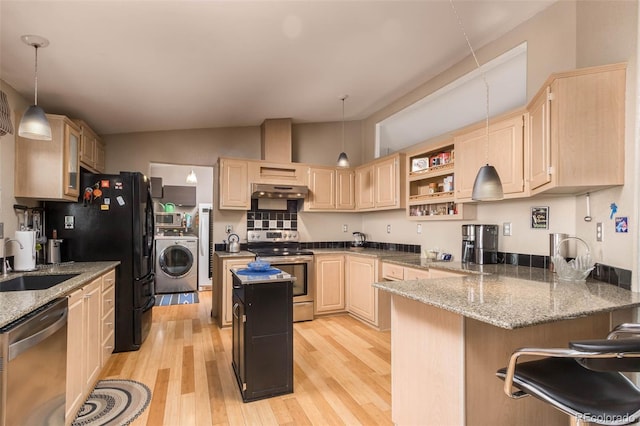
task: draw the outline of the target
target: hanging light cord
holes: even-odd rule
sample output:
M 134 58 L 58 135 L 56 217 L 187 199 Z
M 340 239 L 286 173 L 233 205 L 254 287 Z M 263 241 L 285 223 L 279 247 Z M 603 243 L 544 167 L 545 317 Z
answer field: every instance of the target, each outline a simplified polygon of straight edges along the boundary
M 34 44 L 35 52 L 35 100 L 35 104 L 37 107 L 38 101 L 37 103 L 38 87 L 37 73 L 38 55 L 38 50 L 39 46 L 38 44 Z
M 344 95 L 342 99 L 342 152 L 345 152 L 345 101 L 348 95 Z
M 456 10 L 453 0 L 450 1 L 451 6 L 458 21 L 459 26 L 463 34 L 470 51 L 483 80 L 485 85 L 486 97 L 486 115 L 485 119 L 486 135 L 485 153 L 485 157 L 488 165 L 489 149 L 489 87 L 484 70 L 481 67 L 478 60 L 474 50 L 472 46 L 465 30 L 461 19 Z

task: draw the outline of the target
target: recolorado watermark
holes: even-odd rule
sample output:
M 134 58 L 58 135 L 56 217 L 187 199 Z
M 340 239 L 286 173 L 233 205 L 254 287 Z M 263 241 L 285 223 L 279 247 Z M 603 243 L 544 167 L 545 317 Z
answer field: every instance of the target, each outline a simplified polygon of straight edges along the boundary
M 582 420 L 586 422 L 591 422 L 603 424 L 626 424 L 634 422 L 640 420 L 635 414 L 613 415 L 607 415 L 599 414 L 597 415 L 589 413 L 585 413 L 583 414 L 578 414 L 577 419 Z

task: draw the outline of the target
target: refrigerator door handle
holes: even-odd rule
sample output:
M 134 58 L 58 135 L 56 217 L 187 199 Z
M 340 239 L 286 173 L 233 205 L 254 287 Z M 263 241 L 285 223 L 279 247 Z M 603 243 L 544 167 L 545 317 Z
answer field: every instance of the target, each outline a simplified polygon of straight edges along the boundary
M 155 274 L 154 272 L 150 272 L 150 273 L 143 277 L 141 277 L 135 278 L 135 281 L 146 282 L 151 281 L 155 278 Z

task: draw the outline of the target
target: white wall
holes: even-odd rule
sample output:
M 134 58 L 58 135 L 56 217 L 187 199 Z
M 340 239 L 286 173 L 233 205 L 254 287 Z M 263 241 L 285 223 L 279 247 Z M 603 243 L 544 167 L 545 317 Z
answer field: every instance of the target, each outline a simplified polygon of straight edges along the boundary
M 0 137 L 0 222 L 4 222 L 4 237 L 13 237 L 18 227 L 18 217 L 14 211 L 13 204 L 20 204 L 32 207 L 38 205 L 37 201 L 23 198 L 19 199 L 15 199 L 14 194 L 14 178 L 15 146 L 17 131 L 17 124 L 15 121 L 16 112 L 23 112 L 30 104 L 15 91 L 12 87 L 2 80 L 0 80 L 0 89 L 7 95 L 9 106 L 12 112 L 12 119 L 14 123 L 14 134 L 7 134 Z M 0 256 L 4 256 L 4 244 L 0 244 Z M 8 247 L 8 255 L 13 255 L 12 251 L 14 244 Z

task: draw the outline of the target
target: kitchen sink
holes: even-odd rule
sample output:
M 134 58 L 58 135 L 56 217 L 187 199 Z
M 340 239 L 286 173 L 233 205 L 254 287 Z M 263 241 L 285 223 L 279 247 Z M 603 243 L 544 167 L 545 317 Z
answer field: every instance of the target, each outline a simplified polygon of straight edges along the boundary
M 55 274 L 51 275 L 29 275 L 17 277 L 6 281 L 0 282 L 0 292 L 23 291 L 44 290 L 52 287 L 62 282 L 72 278 L 80 274 Z

